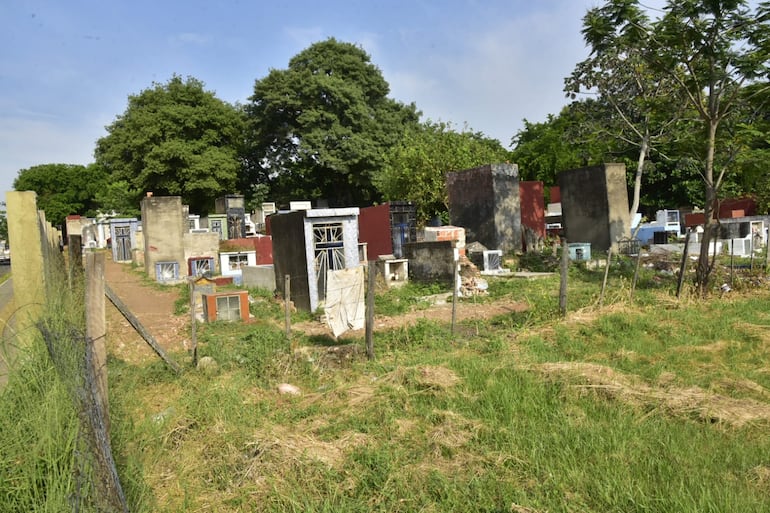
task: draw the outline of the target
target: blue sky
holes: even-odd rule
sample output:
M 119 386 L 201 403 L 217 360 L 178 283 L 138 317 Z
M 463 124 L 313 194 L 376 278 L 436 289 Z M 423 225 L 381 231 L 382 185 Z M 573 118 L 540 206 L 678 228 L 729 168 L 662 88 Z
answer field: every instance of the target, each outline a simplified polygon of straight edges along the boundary
M 314 42 L 331 37 L 361 45 L 392 87 L 390 97 L 406 103 L 415 102 L 424 119 L 448 121 L 460 128 L 465 124 L 508 145 L 512 136 L 523 126 L 522 120 L 543 121 L 566 104 L 562 81 L 588 53 L 580 37 L 581 19 L 587 9 L 599 3 L 591 0 L 340 0 L 283 2 L 274 0 L 167 1 L 161 0 L 2 0 L 0 6 L 0 193 L 10 190 L 19 170 L 44 163 L 92 163 L 96 140 L 106 134 L 104 127 L 125 111 L 128 96 L 152 86 L 153 82 L 165 83 L 173 74 L 196 77 L 220 98 L 231 103 L 247 101 L 256 79 L 263 78 L 271 68 L 285 69 L 290 58 Z

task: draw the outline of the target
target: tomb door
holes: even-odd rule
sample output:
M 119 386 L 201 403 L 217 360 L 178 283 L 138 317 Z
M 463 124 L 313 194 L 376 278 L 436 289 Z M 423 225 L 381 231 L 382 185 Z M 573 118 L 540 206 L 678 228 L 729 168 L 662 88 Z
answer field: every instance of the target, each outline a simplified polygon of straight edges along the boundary
M 319 301 L 325 299 L 326 295 L 326 275 L 328 270 L 337 270 L 345 268 L 344 244 L 342 223 L 323 223 L 313 225 L 314 249 L 314 263 Z

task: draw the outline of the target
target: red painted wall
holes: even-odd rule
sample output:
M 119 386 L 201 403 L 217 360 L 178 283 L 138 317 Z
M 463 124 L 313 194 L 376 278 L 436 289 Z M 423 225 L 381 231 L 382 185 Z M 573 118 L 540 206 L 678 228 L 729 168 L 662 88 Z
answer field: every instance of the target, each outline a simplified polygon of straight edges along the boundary
M 727 199 L 722 201 L 719 206 L 718 218 L 722 219 L 727 219 L 739 217 L 746 217 L 756 215 L 756 201 L 752 198 L 737 198 L 733 199 Z M 705 224 L 705 218 L 703 213 L 691 213 L 684 216 L 686 227 L 692 227 Z M 717 217 L 715 212 L 715 218 Z
M 533 230 L 542 238 L 546 238 L 545 219 L 545 212 L 544 189 L 543 183 L 539 181 L 521 181 L 519 185 L 521 220 L 522 225 L 526 226 Z
M 552 186 L 549 190 L 549 203 L 561 203 L 560 190 L 559 186 Z
M 388 203 L 372 207 L 360 208 L 358 220 L 359 226 L 359 242 L 363 243 L 367 243 L 367 254 L 369 260 L 375 260 L 382 255 L 388 255 L 393 253 L 392 239 L 390 221 L 390 206 Z
M 220 248 L 225 247 L 229 250 L 236 250 L 240 249 L 247 250 L 254 250 L 256 253 L 256 265 L 266 265 L 273 264 L 272 243 L 272 238 L 269 236 L 258 236 L 256 237 L 234 239 L 230 239 L 220 244 Z

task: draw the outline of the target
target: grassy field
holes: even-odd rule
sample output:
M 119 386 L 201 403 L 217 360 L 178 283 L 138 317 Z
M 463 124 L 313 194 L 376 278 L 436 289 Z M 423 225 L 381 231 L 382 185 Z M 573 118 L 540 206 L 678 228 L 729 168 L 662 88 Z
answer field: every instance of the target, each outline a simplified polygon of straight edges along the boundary
M 214 358 L 217 368 L 173 375 L 160 362 L 138 367 L 115 359 L 109 361 L 113 446 L 131 512 L 405 512 L 474 511 L 497 512 L 770 512 L 770 291 L 762 275 L 739 276 L 731 293 L 706 299 L 674 298 L 675 277 L 645 268 L 631 299 L 632 263 L 620 262 L 612 267 L 602 307 L 597 306 L 604 270 L 578 266 L 571 268 L 567 317 L 558 316 L 558 276 L 532 281 L 489 277 L 489 296 L 471 300 L 481 303 L 515 299 L 526 303 L 528 309 L 482 321 L 463 321 L 452 334 L 450 323 L 423 320 L 375 335 L 376 360 L 367 361 L 362 339 L 348 339 L 342 347 L 332 339 L 293 332 L 291 345 L 284 336 L 281 305 L 254 290 L 254 324 L 212 324 L 199 327 L 199 355 Z M 375 310 L 396 315 L 428 305 L 414 299 L 437 289 L 414 286 L 378 294 Z M 279 383 L 292 383 L 302 391 L 298 396 L 276 393 Z M 49 390 L 36 393 L 53 403 L 62 399 Z M 48 462 L 37 467 L 52 473 L 63 467 Z M 14 493 L 7 486 L 0 491 L 0 502 Z M 57 458 L 66 458 L 66 450 L 50 451 Z M 48 419 L 53 425 L 68 426 L 64 420 Z M 189 354 L 173 355 L 189 365 Z

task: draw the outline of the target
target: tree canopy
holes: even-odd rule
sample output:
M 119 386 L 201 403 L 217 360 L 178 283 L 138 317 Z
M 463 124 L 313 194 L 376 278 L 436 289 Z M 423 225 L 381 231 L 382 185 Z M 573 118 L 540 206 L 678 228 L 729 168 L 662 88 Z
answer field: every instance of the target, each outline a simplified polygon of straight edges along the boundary
M 512 161 L 518 164 L 521 178 L 525 180 L 539 180 L 549 185 L 555 184 L 557 173 L 569 169 L 602 163 L 609 158 L 614 161 L 620 160 L 623 155 L 618 155 L 614 140 L 600 130 L 610 115 L 610 110 L 607 105 L 591 98 L 580 101 L 575 101 L 564 107 L 558 115 L 549 114 L 544 122 L 535 123 L 524 119 L 524 128 L 513 137 L 511 143 L 513 147 L 511 154 Z
M 20 170 L 13 184 L 14 191 L 36 191 L 38 208 L 45 211 L 47 220 L 54 225 L 63 225 L 67 216 L 72 214 L 89 215 L 95 215 L 100 206 L 95 199 L 100 189 L 108 182 L 106 173 L 100 167 L 93 165 L 86 166 L 69 164 L 43 164 Z
M 419 116 L 413 104 L 408 106 L 388 98 L 389 86 L 366 52 L 356 45 L 329 39 L 312 45 L 292 58 L 286 70 L 273 69 L 266 77 L 255 82 L 254 93 L 246 107 L 248 119 L 246 163 L 249 182 L 269 185 L 272 197 L 280 203 L 295 199 L 327 199 L 331 205 L 366 205 L 379 198 L 371 180 L 383 167 L 385 150 L 398 142 L 406 126 L 417 122 Z
M 669 0 L 664 16 L 653 26 L 653 50 L 648 57 L 660 72 L 672 78 L 691 108 L 697 113 L 702 129 L 702 170 L 704 211 L 706 222 L 696 274 L 696 283 L 701 293 L 706 293 L 713 264 L 708 251 L 708 244 L 715 236 L 716 223 L 712 220 L 725 174 L 734 158 L 735 145 L 719 143 L 719 130 L 736 122 L 743 107 L 743 87 L 758 79 L 766 82 L 770 72 L 770 4 L 764 3 L 752 11 L 744 0 Z
M 684 109 L 684 103 L 676 83 L 668 74 L 657 73 L 650 63 L 650 22 L 644 10 L 634 2 L 626 0 L 613 0 L 600 7 L 591 8 L 583 19 L 583 34 L 585 42 L 591 49 L 591 56 L 576 65 L 575 70 L 565 81 L 565 92 L 573 99 L 579 94 L 596 96 L 597 100 L 610 109 L 593 131 L 616 140 L 616 147 L 636 147 L 637 154 L 630 211 L 632 216 L 637 212 L 640 202 L 643 171 L 649 154 L 672 135 Z M 624 23 L 616 24 L 617 19 L 624 19 Z
M 481 133 L 466 129 L 455 131 L 449 123 L 429 121 L 418 125 L 409 125 L 399 143 L 391 147 L 385 155 L 385 165 L 382 172 L 374 177 L 374 183 L 386 200 L 410 200 L 416 203 L 417 207 L 418 222 L 423 223 L 433 217 L 438 216 L 446 218 L 448 214 L 448 199 L 445 182 L 446 173 L 493 163 L 504 162 L 510 160 L 510 154 L 496 139 L 488 138 Z
M 95 153 L 96 162 L 106 170 L 115 182 L 124 181 L 132 200 L 137 203 L 147 190 L 164 195 L 178 195 L 195 212 L 206 213 L 213 207 L 215 198 L 238 191 L 241 167 L 239 156 L 243 131 L 243 115 L 237 108 L 217 98 L 213 92 L 205 91 L 203 82 L 191 77 L 184 79 L 175 75 L 165 84 L 156 84 L 136 95 L 129 96 L 128 107 L 107 129 L 108 135 L 98 140 Z
M 660 166 L 679 173 L 680 182 L 689 183 L 687 176 L 695 174 L 701 179 L 700 203 L 705 211 L 706 224 L 698 263 L 696 283 L 702 292 L 706 291 L 712 266 L 709 259 L 708 242 L 715 236 L 712 214 L 725 184 L 738 185 L 741 181 L 727 178 L 727 171 L 739 168 L 741 152 L 753 137 L 753 147 L 761 151 L 762 143 L 757 144 L 758 133 L 749 129 L 752 125 L 749 114 L 752 110 L 747 103 L 747 86 L 763 83 L 753 94 L 758 94 L 766 88 L 770 63 L 770 4 L 763 2 L 752 10 L 744 0 L 669 0 L 660 19 L 649 22 L 638 0 L 607 0 L 603 6 L 589 10 L 584 20 L 583 34 L 592 51 L 591 57 L 578 65 L 566 84 L 569 94 L 585 88 L 598 93 L 600 99 L 613 108 L 614 114 L 606 119 L 608 128 L 625 126 L 625 132 L 617 132 L 617 139 L 638 145 L 637 185 L 648 148 L 654 141 L 654 134 L 677 133 L 668 142 L 673 165 Z M 675 130 L 668 129 L 675 122 Z

